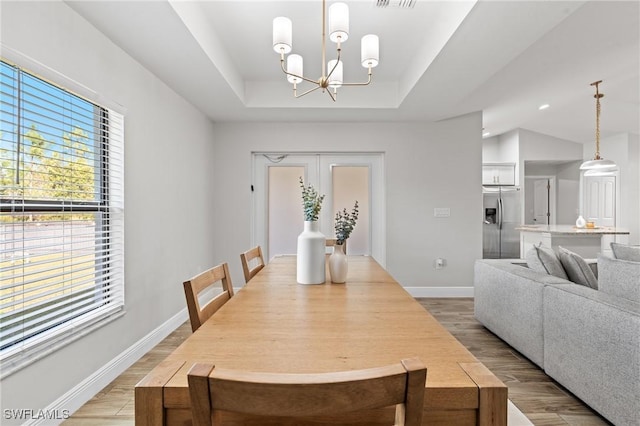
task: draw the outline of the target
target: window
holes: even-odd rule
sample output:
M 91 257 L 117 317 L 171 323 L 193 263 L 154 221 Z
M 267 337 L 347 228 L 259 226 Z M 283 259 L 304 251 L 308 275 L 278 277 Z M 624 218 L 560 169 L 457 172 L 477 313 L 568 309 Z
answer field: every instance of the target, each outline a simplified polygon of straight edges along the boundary
M 109 320 L 122 311 L 124 305 L 123 242 L 123 117 L 117 113 L 88 101 L 2 60 L 0 78 L 0 358 L 3 365 L 2 375 L 6 376 L 31 360 L 41 357 Z

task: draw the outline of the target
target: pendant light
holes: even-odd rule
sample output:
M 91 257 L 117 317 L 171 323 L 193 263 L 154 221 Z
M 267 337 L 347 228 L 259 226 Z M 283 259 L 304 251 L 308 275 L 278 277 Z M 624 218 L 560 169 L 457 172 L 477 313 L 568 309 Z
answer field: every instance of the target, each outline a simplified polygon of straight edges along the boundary
M 602 80 L 591 83 L 591 86 L 595 86 L 596 90 L 594 97 L 596 100 L 596 128 L 595 133 L 596 149 L 594 159 L 583 162 L 579 170 L 584 170 L 593 171 L 585 173 L 585 175 L 603 175 L 601 174 L 595 174 L 595 171 L 601 172 L 612 172 L 617 170 L 617 165 L 611 160 L 606 160 L 600 157 L 600 111 L 601 113 L 600 99 L 605 95 L 599 92 L 599 84 L 602 83 Z

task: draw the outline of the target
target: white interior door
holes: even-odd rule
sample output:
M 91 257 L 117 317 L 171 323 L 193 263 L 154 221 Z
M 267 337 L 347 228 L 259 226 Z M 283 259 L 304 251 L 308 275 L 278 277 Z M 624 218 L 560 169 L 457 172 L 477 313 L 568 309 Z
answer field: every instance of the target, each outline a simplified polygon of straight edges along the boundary
M 616 226 L 616 176 L 610 176 L 596 177 L 594 176 L 584 176 L 584 183 L 585 188 L 584 199 L 584 216 L 587 221 L 592 221 L 598 226 Z
M 321 231 L 329 238 L 334 238 L 334 218 L 337 211 L 345 208 L 350 212 L 357 199 L 359 206 L 359 216 L 356 227 L 349 239 L 347 249 L 349 255 L 371 255 L 384 266 L 386 255 L 385 249 L 383 157 L 381 153 L 347 154 L 267 154 L 255 153 L 254 157 L 253 228 L 253 245 L 261 245 L 267 260 L 278 254 L 292 254 L 296 252 L 297 237 L 303 226 L 299 181 L 301 175 L 306 183 L 312 183 L 320 194 L 326 194 L 319 219 Z

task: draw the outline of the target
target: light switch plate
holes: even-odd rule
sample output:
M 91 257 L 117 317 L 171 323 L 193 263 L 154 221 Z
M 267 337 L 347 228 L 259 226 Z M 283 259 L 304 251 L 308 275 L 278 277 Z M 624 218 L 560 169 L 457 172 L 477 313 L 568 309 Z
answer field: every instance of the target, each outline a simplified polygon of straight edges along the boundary
M 450 217 L 450 208 L 434 208 L 434 217 Z

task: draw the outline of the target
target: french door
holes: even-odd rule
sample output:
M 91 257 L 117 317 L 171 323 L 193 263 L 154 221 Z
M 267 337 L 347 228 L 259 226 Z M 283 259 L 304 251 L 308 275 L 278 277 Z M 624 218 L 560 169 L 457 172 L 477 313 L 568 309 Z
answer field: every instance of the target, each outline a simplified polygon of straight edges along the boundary
M 253 226 L 252 233 L 253 245 L 261 245 L 266 259 L 283 254 L 295 254 L 298 235 L 303 229 L 303 218 L 299 177 L 303 178 L 305 184 L 311 184 L 325 197 L 319 218 L 321 232 L 328 238 L 334 238 L 334 218 L 337 211 L 346 208 L 349 213 L 357 199 L 359 207 L 359 218 L 347 244 L 348 255 L 371 255 L 384 266 L 386 256 L 383 157 L 382 153 L 355 153 L 351 154 L 311 153 L 253 153 L 253 195 L 252 210 Z

